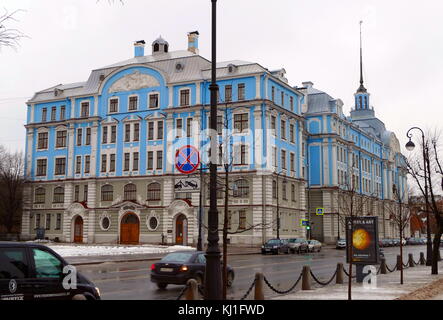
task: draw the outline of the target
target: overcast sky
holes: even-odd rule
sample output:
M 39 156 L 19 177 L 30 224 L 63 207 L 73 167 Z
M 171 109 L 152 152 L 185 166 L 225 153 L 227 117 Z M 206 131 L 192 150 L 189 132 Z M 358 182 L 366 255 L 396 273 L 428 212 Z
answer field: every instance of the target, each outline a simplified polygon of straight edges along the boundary
M 312 81 L 315 87 L 343 100 L 345 113 L 348 114 L 353 104 L 353 95 L 359 85 L 359 21 L 363 19 L 364 74 L 365 85 L 370 93 L 376 115 L 385 123 L 388 130 L 395 132 L 403 148 L 407 140 L 405 134 L 410 127 L 435 128 L 442 127 L 443 107 L 441 102 L 443 66 L 443 1 L 435 0 L 414 1 L 302 0 L 218 0 L 218 61 L 237 59 L 256 62 L 269 69 L 284 67 L 291 86 L 300 85 L 304 81 Z M 208 59 L 211 57 L 211 0 L 126 0 L 123 6 L 117 1 L 113 6 L 102 0 L 98 3 L 94 0 L 0 0 L 0 8 L 27 10 L 17 14 L 18 21 L 7 26 L 20 29 L 28 38 L 22 39 L 17 50 L 2 48 L 0 52 L 0 143 L 13 150 L 24 150 L 25 138 L 26 101 L 36 92 L 58 84 L 86 81 L 91 70 L 133 57 L 133 41 L 145 39 L 149 54 L 151 42 L 160 35 L 169 42 L 171 51 L 187 49 L 187 32 L 196 30 L 200 32 L 200 54 Z

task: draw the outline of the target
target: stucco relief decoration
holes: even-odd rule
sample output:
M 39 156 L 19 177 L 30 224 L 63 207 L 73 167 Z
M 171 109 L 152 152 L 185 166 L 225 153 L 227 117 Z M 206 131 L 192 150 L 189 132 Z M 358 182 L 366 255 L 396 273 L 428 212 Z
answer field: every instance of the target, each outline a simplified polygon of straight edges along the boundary
M 74 203 L 70 205 L 67 210 L 71 218 L 77 215 L 84 217 L 86 212 L 85 208 L 79 203 Z
M 108 231 L 111 226 L 111 214 L 110 214 L 107 212 L 103 212 L 103 213 L 99 215 L 99 219 L 100 223 L 99 222 L 100 228 L 104 231 Z M 107 229 L 106 227 L 105 229 L 103 221 L 105 218 L 107 218 L 109 222 Z
M 140 73 L 139 71 L 135 71 L 135 72 L 122 78 L 118 80 L 110 87 L 109 91 L 110 93 L 126 91 L 131 91 L 138 90 L 143 88 L 156 87 L 161 86 L 157 79 L 149 75 Z

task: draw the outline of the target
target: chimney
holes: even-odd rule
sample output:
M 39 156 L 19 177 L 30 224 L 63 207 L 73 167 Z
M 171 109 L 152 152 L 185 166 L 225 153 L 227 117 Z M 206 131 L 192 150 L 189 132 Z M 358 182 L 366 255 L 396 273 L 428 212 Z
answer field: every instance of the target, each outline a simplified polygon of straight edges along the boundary
M 136 41 L 134 44 L 134 56 L 137 57 L 143 57 L 144 55 L 145 41 L 143 40 L 139 40 L 141 41 Z
M 307 82 L 302 82 L 303 87 L 310 88 L 314 87 L 313 86 L 313 82 L 309 81 L 305 81 Z
M 198 31 L 188 32 L 188 51 L 189 51 L 195 54 L 199 54 L 198 43 L 199 36 L 199 32 Z

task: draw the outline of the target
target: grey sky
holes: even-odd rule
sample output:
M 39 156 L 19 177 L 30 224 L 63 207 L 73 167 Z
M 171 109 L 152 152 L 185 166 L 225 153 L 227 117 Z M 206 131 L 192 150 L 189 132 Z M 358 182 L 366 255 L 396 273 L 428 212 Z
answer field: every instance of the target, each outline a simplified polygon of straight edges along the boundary
M 218 0 L 218 50 L 217 57 L 218 61 L 238 59 L 257 62 L 270 69 L 285 67 L 290 85 L 301 85 L 302 81 L 312 80 L 315 87 L 343 100 L 345 104 L 344 109 L 347 115 L 353 104 L 353 95 L 359 85 L 359 21 L 363 19 L 364 70 L 365 86 L 371 94 L 371 102 L 378 117 L 385 122 L 388 130 L 395 132 L 403 148 L 406 141 L 405 132 L 412 126 L 419 126 L 424 129 L 442 127 L 443 114 L 441 102 L 443 68 L 441 60 L 443 56 L 443 1 L 417 1 L 298 0 Z M 200 31 L 199 47 L 201 56 L 211 59 L 210 0 L 177 0 L 171 1 L 125 0 L 125 6 L 117 2 L 111 6 L 104 0 L 97 4 L 95 0 L 0 0 L 0 6 L 12 11 L 19 8 L 27 10 L 16 15 L 20 21 L 8 26 L 18 28 L 30 38 L 23 39 L 17 51 L 4 47 L 0 52 L 0 142 L 12 150 L 23 150 L 25 143 L 26 100 L 35 92 L 62 83 L 86 81 L 91 70 L 133 57 L 133 41 L 144 39 L 148 45 L 160 35 L 169 42 L 171 51 L 187 49 L 187 31 Z

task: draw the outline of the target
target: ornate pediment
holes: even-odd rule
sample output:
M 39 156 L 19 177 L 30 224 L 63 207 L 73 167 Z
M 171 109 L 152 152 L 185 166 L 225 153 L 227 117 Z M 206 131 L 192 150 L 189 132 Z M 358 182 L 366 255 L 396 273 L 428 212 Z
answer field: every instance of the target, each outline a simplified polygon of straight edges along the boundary
M 138 90 L 143 88 L 156 87 L 161 86 L 158 80 L 152 76 L 135 71 L 134 73 L 127 75 L 122 78 L 118 80 L 110 87 L 109 92 L 111 93 L 115 92 L 130 91 Z
M 76 215 L 79 215 L 83 217 L 86 213 L 86 210 L 84 206 L 80 203 L 79 203 L 75 202 L 77 203 L 72 203 L 67 209 L 67 211 L 70 215 L 72 217 Z
M 132 210 L 144 209 L 147 207 L 145 206 L 133 201 L 124 201 L 119 203 L 111 205 L 110 209 L 111 208 L 117 208 L 121 209 L 125 211 Z

